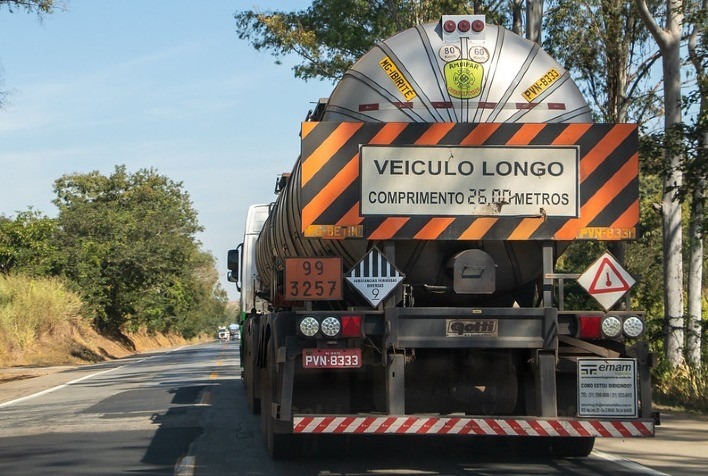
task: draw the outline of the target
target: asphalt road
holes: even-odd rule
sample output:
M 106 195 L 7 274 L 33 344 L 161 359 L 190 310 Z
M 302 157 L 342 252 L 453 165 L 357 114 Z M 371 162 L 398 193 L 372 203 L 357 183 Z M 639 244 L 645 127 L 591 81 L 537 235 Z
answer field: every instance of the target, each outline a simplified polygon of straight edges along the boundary
M 258 416 L 249 414 L 238 372 L 238 345 L 234 342 L 214 342 L 84 367 L 66 369 L 40 377 L 0 384 L 0 475 L 67 474 L 100 474 L 257 475 L 342 475 L 413 474 L 446 475 L 493 474 L 662 474 L 683 475 L 706 474 L 707 463 L 708 419 L 667 415 L 655 438 L 631 440 L 599 439 L 594 452 L 589 458 L 552 459 L 517 455 L 516 447 L 491 440 L 375 437 L 309 440 L 307 455 L 297 460 L 271 461 L 261 442 Z

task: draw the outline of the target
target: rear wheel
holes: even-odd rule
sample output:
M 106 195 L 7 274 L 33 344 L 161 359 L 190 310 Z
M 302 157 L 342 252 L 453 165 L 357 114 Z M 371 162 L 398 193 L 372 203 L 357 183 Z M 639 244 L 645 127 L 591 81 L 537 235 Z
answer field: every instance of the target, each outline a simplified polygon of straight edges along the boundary
M 591 453 L 595 442 L 595 437 L 561 437 L 559 438 L 552 438 L 550 443 L 551 455 L 555 457 L 586 457 Z
M 276 403 L 275 395 L 277 395 L 278 389 L 278 365 L 275 355 L 275 344 L 271 338 L 268 342 L 267 349 L 267 357 L 266 368 L 261 371 L 261 429 L 263 440 L 267 447 L 269 453 L 273 459 L 279 459 L 297 456 L 298 452 L 294 435 L 288 433 L 284 434 L 277 431 L 277 427 L 281 426 L 281 422 L 273 417 L 274 403 Z
M 521 456 L 562 458 L 571 457 L 586 457 L 591 453 L 595 441 L 595 437 L 528 437 L 526 438 L 512 438 L 510 442 L 512 449 Z
M 255 350 L 255 341 L 257 334 L 255 324 L 251 323 L 247 331 L 241 344 L 243 347 L 243 363 L 242 378 L 245 384 L 246 390 L 247 403 L 250 411 L 254 414 L 259 414 L 261 410 L 261 402 L 257 394 L 257 390 L 259 386 L 259 380 L 258 376 L 259 372 Z

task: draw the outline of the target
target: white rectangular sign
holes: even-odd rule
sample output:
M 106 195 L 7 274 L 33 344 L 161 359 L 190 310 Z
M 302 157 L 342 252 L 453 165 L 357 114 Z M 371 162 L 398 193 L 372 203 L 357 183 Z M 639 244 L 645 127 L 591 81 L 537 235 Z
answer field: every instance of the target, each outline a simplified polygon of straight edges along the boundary
M 578 417 L 637 417 L 637 390 L 636 359 L 621 359 L 578 359 Z
M 453 146 L 391 146 L 365 145 L 361 148 L 361 215 L 436 216 L 511 216 L 578 217 L 579 152 L 577 146 L 481 146 L 475 147 Z

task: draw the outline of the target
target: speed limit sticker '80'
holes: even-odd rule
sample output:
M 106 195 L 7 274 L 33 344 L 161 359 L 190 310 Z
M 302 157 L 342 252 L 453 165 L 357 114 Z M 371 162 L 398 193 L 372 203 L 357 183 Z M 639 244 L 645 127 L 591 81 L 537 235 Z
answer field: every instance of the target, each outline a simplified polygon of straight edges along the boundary
M 288 301 L 327 300 L 342 300 L 342 260 L 338 257 L 328 257 L 326 258 L 289 258 L 285 259 L 284 286 L 284 298 Z

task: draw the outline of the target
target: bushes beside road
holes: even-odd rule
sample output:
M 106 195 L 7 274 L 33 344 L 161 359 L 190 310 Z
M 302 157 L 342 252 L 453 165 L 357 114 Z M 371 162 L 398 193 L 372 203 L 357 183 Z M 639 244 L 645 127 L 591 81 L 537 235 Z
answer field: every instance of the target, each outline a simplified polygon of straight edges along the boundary
M 182 344 L 188 341 L 180 335 L 152 333 L 143 330 L 117 335 L 101 335 L 91 326 L 91 318 L 78 294 L 70 290 L 64 282 L 57 278 L 32 278 L 27 276 L 11 274 L 5 275 L 0 274 L 0 368 L 17 366 L 66 365 L 94 362 L 125 356 L 135 352 Z M 0 369 L 0 382 L 4 380 Z

